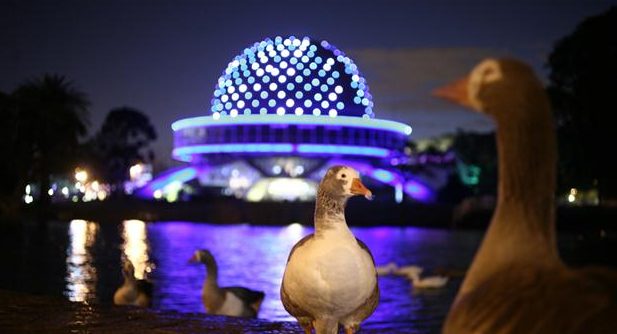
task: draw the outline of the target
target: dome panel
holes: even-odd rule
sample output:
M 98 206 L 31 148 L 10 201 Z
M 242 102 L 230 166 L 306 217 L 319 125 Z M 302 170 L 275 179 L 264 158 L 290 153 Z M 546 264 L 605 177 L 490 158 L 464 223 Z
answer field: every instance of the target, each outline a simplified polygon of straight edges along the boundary
M 301 115 L 305 113 L 323 117 L 350 116 L 368 118 L 373 118 L 373 100 L 365 80 L 352 60 L 334 46 L 326 41 L 316 41 L 306 37 L 299 39 L 294 37 L 284 38 L 279 36 L 273 40 L 268 38 L 245 49 L 229 63 L 223 74 L 219 77 L 211 102 L 211 112 L 214 117 L 229 116 L 234 117 L 238 115 L 238 109 L 242 109 L 242 114 L 276 114 L 280 115 L 291 114 Z M 306 111 L 301 106 L 312 109 Z M 244 108 L 250 105 L 254 108 Z

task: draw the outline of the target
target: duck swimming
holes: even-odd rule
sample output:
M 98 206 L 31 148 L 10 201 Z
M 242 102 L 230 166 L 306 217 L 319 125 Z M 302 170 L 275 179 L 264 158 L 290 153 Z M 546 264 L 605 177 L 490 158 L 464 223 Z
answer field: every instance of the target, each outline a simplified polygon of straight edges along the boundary
M 350 197 L 358 195 L 371 199 L 373 194 L 361 183 L 358 172 L 352 168 L 344 166 L 334 166 L 327 171 L 319 186 L 314 217 L 315 233 L 302 238 L 292 249 L 286 266 L 281 288 L 281 299 L 286 310 L 295 317 L 306 333 L 310 333 L 314 327 L 317 334 L 329 334 L 338 333 L 339 323 L 343 326 L 346 334 L 351 334 L 357 331 L 361 322 L 373 313 L 378 304 L 379 294 L 376 269 L 371 252 L 365 244 L 354 236 L 348 227 L 344 213 L 347 201 Z
M 207 250 L 197 250 L 188 262 L 205 264 L 207 270 L 207 275 L 203 285 L 201 294 L 203 304 L 208 314 L 242 317 L 256 318 L 259 312 L 261 304 L 265 296 L 264 292 L 236 286 L 232 287 L 220 287 L 218 281 L 218 266 L 211 252 Z
M 612 333 L 617 329 L 617 272 L 602 268 L 590 268 L 575 270 L 567 267 L 559 258 L 556 245 L 555 226 L 556 145 L 555 126 L 549 102 L 543 86 L 529 66 L 515 59 L 486 59 L 477 65 L 466 78 L 435 91 L 436 95 L 491 116 L 496 122 L 499 173 L 497 205 L 487 231 L 446 319 L 443 333 Z
M 132 305 L 142 307 L 148 307 L 151 305 L 153 285 L 149 280 L 143 279 L 136 279 L 134 275 L 134 267 L 130 260 L 126 259 L 123 262 L 123 268 L 122 272 L 124 279 L 123 285 L 118 288 L 114 294 L 113 299 L 115 305 Z

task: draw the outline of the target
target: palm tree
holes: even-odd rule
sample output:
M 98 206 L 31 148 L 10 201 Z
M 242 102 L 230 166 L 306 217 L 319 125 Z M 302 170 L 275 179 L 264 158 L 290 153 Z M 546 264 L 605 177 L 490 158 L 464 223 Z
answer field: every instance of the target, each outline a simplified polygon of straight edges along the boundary
M 79 146 L 79 139 L 86 135 L 89 124 L 89 115 L 88 110 L 89 102 L 85 94 L 75 88 L 72 83 L 63 76 L 46 74 L 41 77 L 27 82 L 16 89 L 14 94 L 16 112 L 18 137 L 29 154 L 29 172 L 39 183 L 39 203 L 43 214 L 47 208 L 50 201 L 46 190 L 50 188 L 50 174 L 66 172 L 71 169 Z

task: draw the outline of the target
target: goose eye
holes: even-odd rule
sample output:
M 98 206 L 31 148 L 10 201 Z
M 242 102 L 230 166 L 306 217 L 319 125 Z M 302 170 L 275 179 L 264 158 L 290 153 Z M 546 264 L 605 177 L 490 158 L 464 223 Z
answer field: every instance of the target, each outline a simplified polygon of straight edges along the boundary
M 342 178 L 346 178 L 346 174 L 344 173 L 342 174 L 341 175 Z

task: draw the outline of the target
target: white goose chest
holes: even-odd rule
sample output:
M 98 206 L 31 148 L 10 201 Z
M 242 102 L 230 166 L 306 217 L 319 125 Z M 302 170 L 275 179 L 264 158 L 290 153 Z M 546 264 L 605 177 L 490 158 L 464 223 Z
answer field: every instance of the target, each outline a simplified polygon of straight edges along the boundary
M 303 308 L 316 316 L 320 313 L 341 316 L 349 313 L 364 303 L 374 290 L 376 282 L 376 272 L 371 256 L 361 248 L 352 233 L 345 226 L 344 228 L 328 230 L 318 236 L 313 237 L 295 251 L 288 264 L 284 279 L 286 290 L 292 299 L 302 301 Z

